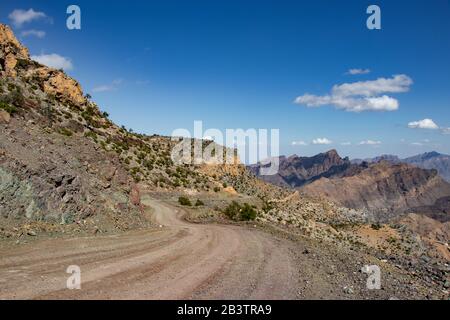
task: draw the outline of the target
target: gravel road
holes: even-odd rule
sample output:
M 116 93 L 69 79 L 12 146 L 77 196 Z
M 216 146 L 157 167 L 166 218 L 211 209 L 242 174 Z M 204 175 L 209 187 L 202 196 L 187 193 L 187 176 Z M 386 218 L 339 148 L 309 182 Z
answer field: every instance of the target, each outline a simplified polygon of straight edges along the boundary
M 358 271 L 362 265 L 371 262 L 369 258 L 359 254 L 343 252 L 305 241 L 291 241 L 260 230 L 247 227 L 211 224 L 190 224 L 182 220 L 183 211 L 145 195 L 143 203 L 152 208 L 152 219 L 162 227 L 111 235 L 105 235 L 66 239 L 45 239 L 18 246 L 1 246 L 0 251 L 0 299 L 367 299 L 387 299 L 394 296 L 398 298 L 418 298 L 419 289 L 411 291 L 410 278 L 386 266 L 384 290 L 370 291 L 366 288 L 366 276 Z M 66 273 L 67 266 L 76 265 L 81 268 L 81 290 L 68 290 L 65 283 L 70 275 Z

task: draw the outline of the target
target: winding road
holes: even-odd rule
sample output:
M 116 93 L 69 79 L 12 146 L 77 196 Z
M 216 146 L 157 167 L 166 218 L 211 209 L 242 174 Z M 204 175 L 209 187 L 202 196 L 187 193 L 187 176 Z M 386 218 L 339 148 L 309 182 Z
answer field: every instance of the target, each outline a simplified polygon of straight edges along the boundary
M 183 212 L 177 208 L 144 195 L 143 202 L 151 212 L 151 220 L 162 227 L 116 234 L 73 238 L 43 239 L 19 246 L 9 245 L 0 247 L 0 299 L 103 299 L 135 299 L 139 300 L 178 299 L 221 299 L 225 300 L 272 299 L 344 299 L 367 298 L 386 299 L 392 295 L 403 296 L 398 290 L 400 282 L 409 283 L 410 279 L 401 277 L 396 273 L 386 273 L 384 290 L 368 292 L 365 287 L 366 277 L 357 272 L 367 257 L 360 255 L 349 255 L 320 244 L 315 246 L 309 241 L 291 241 L 254 228 L 228 225 L 208 224 L 190 224 L 182 219 Z M 65 272 L 70 265 L 79 266 L 81 271 L 81 290 L 67 290 L 67 279 L 71 276 Z M 353 287 L 354 294 L 350 295 L 343 292 L 343 286 Z M 308 252 L 307 247 L 317 253 Z
M 287 241 L 277 240 L 263 232 L 235 226 L 189 224 L 181 219 L 182 212 L 178 209 L 145 196 L 142 203 L 153 208 L 153 220 L 163 228 L 114 235 L 78 238 L 74 239 L 53 239 L 40 241 L 32 245 L 13 248 L 1 251 L 0 270 L 0 299 L 204 299 L 297 299 L 296 267 Z M 69 265 L 78 265 L 81 271 L 81 290 L 68 290 L 65 284 L 70 275 L 65 272 Z

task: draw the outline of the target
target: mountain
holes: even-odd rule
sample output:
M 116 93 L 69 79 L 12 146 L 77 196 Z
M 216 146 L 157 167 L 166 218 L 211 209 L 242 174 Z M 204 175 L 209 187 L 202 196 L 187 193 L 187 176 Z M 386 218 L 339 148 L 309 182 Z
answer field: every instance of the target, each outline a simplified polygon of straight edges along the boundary
M 209 191 L 221 186 L 222 182 L 201 172 L 194 166 L 176 166 L 171 160 L 171 150 L 177 142 L 168 137 L 139 135 L 114 124 L 82 90 L 80 84 L 63 71 L 50 68 L 32 60 L 27 49 L 21 45 L 8 26 L 0 24 L 0 223 L 0 234 L 33 224 L 40 228 L 50 228 L 59 229 L 66 225 L 76 224 L 79 228 L 95 230 L 122 230 L 146 225 L 147 221 L 143 215 L 140 199 L 140 184 L 155 191 L 172 190 L 182 188 Z
M 383 161 L 387 161 L 393 163 L 400 163 L 401 161 L 399 157 L 394 155 L 382 155 L 373 158 L 359 159 L 355 159 L 351 160 L 351 163 L 354 164 L 362 164 L 363 162 L 372 163 L 377 163 Z
M 446 155 L 435 152 L 429 152 L 431 153 L 426 153 L 412 157 L 401 160 L 404 162 L 421 168 L 428 169 L 433 169 L 437 170 L 439 174 L 446 180 L 450 183 L 450 155 Z
M 296 155 L 289 157 L 279 157 L 279 170 L 277 174 L 270 176 L 264 176 L 260 174 L 261 170 L 266 166 L 261 164 L 261 163 L 249 166 L 248 169 L 259 178 L 265 181 L 279 186 L 297 188 L 324 177 L 328 178 L 342 175 L 357 167 L 351 164 L 348 158 L 343 159 L 338 154 L 336 150 L 332 150 L 325 153 L 322 153 L 312 157 L 300 157 Z
M 404 159 L 400 159 L 398 156 L 392 155 L 384 155 L 373 158 L 363 159 L 355 159 L 350 161 L 354 164 L 360 164 L 364 162 L 371 163 L 376 163 L 382 161 L 387 161 L 391 163 L 405 163 L 409 164 L 425 169 L 434 169 L 438 171 L 439 175 L 445 179 L 446 181 L 450 182 L 450 156 L 448 155 L 441 154 L 437 152 L 429 152 Z
M 357 209 L 365 209 L 378 219 L 388 219 L 399 214 L 413 212 L 425 214 L 441 221 L 450 221 L 450 185 L 439 176 L 436 170 L 426 170 L 406 164 L 393 164 L 386 161 L 377 163 L 371 164 L 365 169 L 354 175 L 330 179 L 324 178 L 305 186 L 301 190 L 307 195 L 329 199 L 345 207 Z

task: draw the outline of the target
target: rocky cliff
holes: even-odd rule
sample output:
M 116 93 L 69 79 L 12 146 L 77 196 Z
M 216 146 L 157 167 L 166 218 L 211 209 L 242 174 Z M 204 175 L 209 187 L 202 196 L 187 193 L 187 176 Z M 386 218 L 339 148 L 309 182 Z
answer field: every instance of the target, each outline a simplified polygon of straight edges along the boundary
M 272 176 L 264 176 L 260 175 L 261 169 L 263 166 L 260 164 L 249 166 L 249 170 L 264 181 L 280 186 L 296 188 L 307 184 L 324 177 L 328 177 L 328 178 L 342 175 L 349 170 L 353 170 L 352 165 L 348 159 L 344 159 L 339 156 L 336 150 L 332 150 L 312 157 L 300 157 L 296 155 L 289 157 L 280 157 L 279 160 L 280 165 L 278 173 Z

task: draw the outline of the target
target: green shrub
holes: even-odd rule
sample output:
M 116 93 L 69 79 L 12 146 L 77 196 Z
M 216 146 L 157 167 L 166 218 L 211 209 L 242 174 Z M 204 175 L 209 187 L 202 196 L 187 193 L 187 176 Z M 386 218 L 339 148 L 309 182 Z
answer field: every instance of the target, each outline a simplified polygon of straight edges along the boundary
M 18 111 L 17 108 L 5 102 L 0 102 L 0 109 L 5 111 L 9 113 L 9 114 L 13 114 L 17 112 Z
M 257 215 L 255 208 L 246 203 L 242 208 L 240 218 L 243 221 L 252 221 L 256 219 Z
M 224 212 L 227 217 L 233 220 L 238 221 L 250 221 L 255 220 L 257 216 L 257 212 L 254 207 L 246 203 L 243 205 L 241 205 L 235 201 L 232 202 L 232 203 L 225 208 Z
M 61 128 L 57 131 L 61 134 L 65 136 L 70 137 L 73 135 L 73 132 L 66 128 Z
M 218 193 L 221 189 L 219 188 L 221 187 L 214 187 L 214 192 Z
M 195 206 L 199 207 L 200 206 L 204 206 L 204 203 L 199 199 L 198 199 L 195 204 Z
M 233 220 L 239 220 L 240 213 L 241 207 L 236 201 L 233 201 L 232 203 L 225 208 L 224 213 L 227 217 Z
M 192 206 L 192 204 L 190 200 L 186 197 L 180 196 L 182 197 L 179 197 L 178 201 L 181 205 L 186 206 Z

